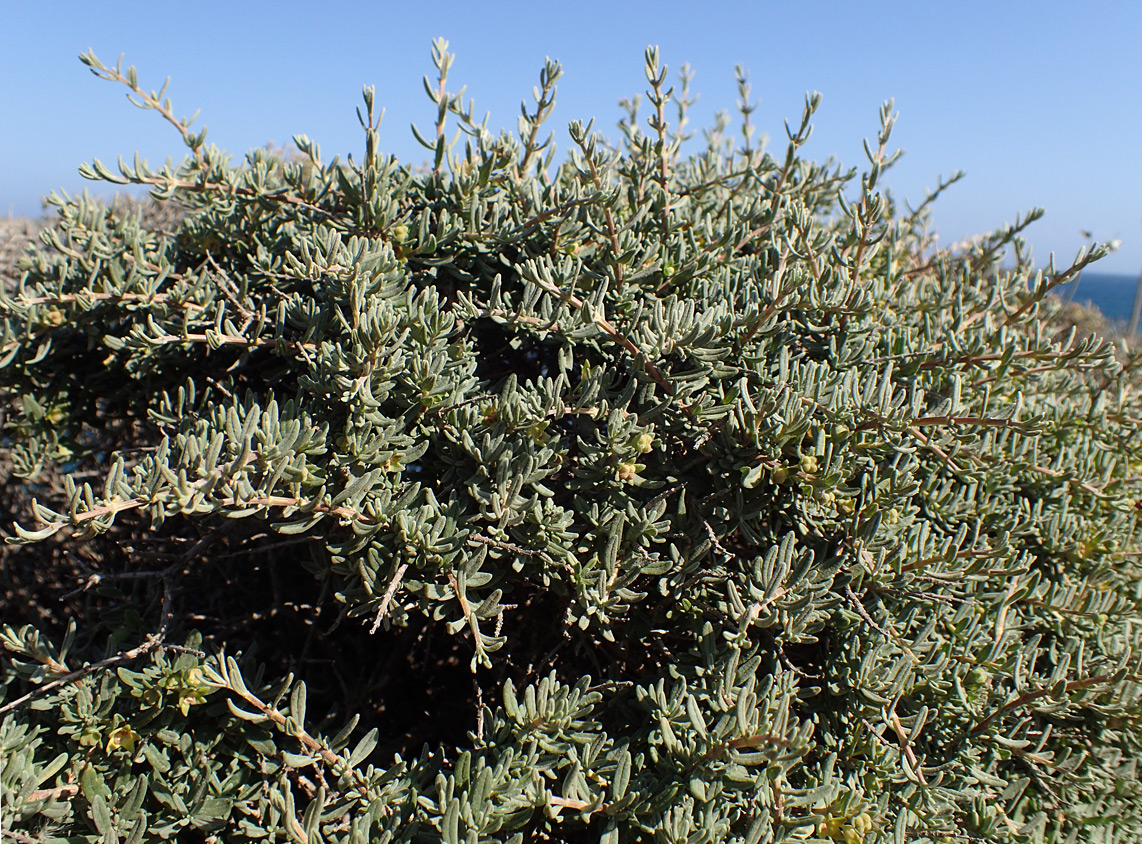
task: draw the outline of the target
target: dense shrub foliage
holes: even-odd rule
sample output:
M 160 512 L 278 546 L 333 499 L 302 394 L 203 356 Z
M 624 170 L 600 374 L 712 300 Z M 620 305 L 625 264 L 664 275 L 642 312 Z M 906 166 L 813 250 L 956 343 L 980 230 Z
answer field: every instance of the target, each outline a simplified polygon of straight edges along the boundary
M 544 130 L 560 68 L 549 62 L 517 135 L 491 135 L 446 85 L 450 56 L 437 43 L 429 164 L 412 169 L 380 153 L 371 89 L 364 93 L 365 157 L 329 161 L 303 136 L 292 156 L 256 150 L 234 163 L 123 70 L 83 59 L 181 131 L 190 153 L 180 166 L 88 165 L 89 177 L 151 188 L 160 211 L 65 197 L 0 301 L 0 390 L 8 547 L 3 558 L 0 777 L 4 831 L 20 841 L 623 842 L 1137 841 L 1142 834 L 1139 703 L 1142 404 L 1131 350 L 1059 330 L 1049 293 L 1106 250 L 1097 248 L 1066 269 L 1033 269 L 1016 225 L 945 250 L 928 231 L 929 203 L 901 208 L 882 187 L 894 114 L 887 104 L 863 173 L 801 160 L 817 95 L 776 157 L 755 141 L 744 75 L 739 136 L 726 118 L 684 148 L 688 90 L 668 91 L 656 51 L 647 51 L 649 123 L 630 101 L 617 146 L 575 122 L 562 164 Z

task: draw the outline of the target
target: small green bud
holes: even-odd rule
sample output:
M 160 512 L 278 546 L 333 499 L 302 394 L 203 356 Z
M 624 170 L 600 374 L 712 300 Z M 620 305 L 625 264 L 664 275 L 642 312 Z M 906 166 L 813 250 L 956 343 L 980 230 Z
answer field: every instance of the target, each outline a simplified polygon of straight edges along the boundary
M 98 746 L 102 741 L 102 737 L 98 730 L 95 726 L 89 725 L 83 729 L 76 740 L 81 746 L 90 747 Z
M 971 669 L 968 673 L 966 679 L 969 685 L 974 688 L 978 688 L 986 683 L 990 680 L 991 676 L 990 672 L 985 668 L 978 666 Z

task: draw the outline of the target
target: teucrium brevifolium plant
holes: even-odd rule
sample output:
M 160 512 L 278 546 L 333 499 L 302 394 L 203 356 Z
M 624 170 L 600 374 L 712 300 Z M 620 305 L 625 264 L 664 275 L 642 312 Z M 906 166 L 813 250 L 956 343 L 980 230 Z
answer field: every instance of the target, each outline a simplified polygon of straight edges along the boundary
M 4 462 L 12 497 L 0 733 L 5 824 L 69 840 L 522 841 L 1079 841 L 1134 841 L 1142 831 L 1135 762 L 1138 752 L 1140 385 L 1129 348 L 1061 332 L 1051 292 L 1106 251 L 1097 246 L 1068 268 L 1033 269 L 1020 234 L 1041 212 L 968 244 L 941 250 L 928 229 L 930 202 L 900 206 L 883 186 L 895 113 L 886 103 L 863 172 L 800 158 L 820 97 L 814 93 L 774 154 L 754 137 L 748 77 L 739 69 L 741 140 L 722 115 L 700 142 L 686 131 L 690 73 L 672 90 L 656 49 L 646 52 L 649 115 L 631 99 L 615 142 L 579 121 L 563 135 L 546 127 L 562 69 L 549 60 L 515 133 L 494 134 L 448 86 L 451 55 L 435 44 L 434 127 L 416 130 L 429 162 L 410 168 L 383 154 L 373 90 L 364 90 L 365 157 L 327 160 L 309 138 L 232 161 L 127 70 L 81 59 L 177 127 L 190 152 L 181 165 L 87 164 L 88 177 L 149 188 L 159 207 L 53 196 L 57 215 L 0 299 Z

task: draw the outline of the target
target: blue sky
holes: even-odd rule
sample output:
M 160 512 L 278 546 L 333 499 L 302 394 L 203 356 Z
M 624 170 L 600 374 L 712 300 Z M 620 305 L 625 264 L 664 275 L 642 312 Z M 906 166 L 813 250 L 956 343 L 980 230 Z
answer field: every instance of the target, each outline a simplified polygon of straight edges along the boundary
M 171 77 L 168 94 L 180 116 L 199 110 L 210 139 L 233 154 L 302 132 L 321 143 L 324 155 L 360 153 L 364 144 L 354 113 L 363 83 L 374 85 L 386 115 L 381 131 L 381 147 L 406 161 L 423 159 L 408 125 L 431 126 L 434 116 L 420 79 L 431 72 L 431 39 L 443 35 L 456 55 L 452 86 L 465 85 L 478 113 L 491 112 L 490 128 L 514 127 L 521 99 L 529 98 L 546 56 L 561 60 L 565 71 L 551 124 L 560 148 L 567 149 L 566 122 L 595 117 L 596 127 L 615 138 L 619 99 L 644 91 L 643 51 L 654 43 L 673 73 L 686 61 L 695 69 L 692 129 L 709 126 L 716 111 L 735 108 L 734 64 L 748 68 L 759 108 L 753 119 L 779 152 L 785 119 L 797 120 L 807 90 L 824 94 L 806 155 L 862 165 L 861 139 L 876 134 L 878 106 L 891 96 L 900 114 L 892 140 L 906 152 L 887 180 L 897 197 L 919 202 L 940 177 L 962 168 L 968 175 L 936 204 L 935 224 L 944 244 L 993 229 L 1038 205 L 1048 214 L 1027 233 L 1037 263 L 1069 263 L 1089 230 L 1097 240 L 1121 239 L 1121 249 L 1096 267 L 1098 271 L 1137 274 L 1142 260 L 1142 3 L 991 0 L 842 2 L 596 2 L 449 2 L 147 2 L 24 2 L 9 4 L 0 43 L 9 77 L 0 95 L 0 213 L 38 215 L 40 198 L 56 188 L 106 190 L 78 177 L 76 166 L 96 156 L 109 163 L 137 152 L 153 163 L 183 156 L 180 138 L 159 116 L 130 107 L 121 87 L 94 78 L 75 57 L 90 47 L 109 65 L 123 52 L 147 89 Z

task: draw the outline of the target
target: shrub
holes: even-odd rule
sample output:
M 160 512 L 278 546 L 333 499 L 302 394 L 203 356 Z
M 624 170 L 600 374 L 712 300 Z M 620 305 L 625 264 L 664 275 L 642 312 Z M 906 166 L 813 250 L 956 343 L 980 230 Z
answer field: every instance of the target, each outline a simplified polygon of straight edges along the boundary
M 181 166 L 87 165 L 89 178 L 147 187 L 173 211 L 153 226 L 131 209 L 56 195 L 57 218 L 21 261 L 22 281 L 2 297 L 3 452 L 13 530 L 4 560 L 3 815 L 18 840 L 429 842 L 1136 841 L 1142 832 L 1139 784 L 1140 386 L 1128 348 L 1057 333 L 1049 293 L 1106 251 L 1099 246 L 1065 269 L 1033 270 L 1020 233 L 1039 213 L 956 249 L 938 250 L 928 230 L 930 201 L 903 210 L 882 187 L 894 114 L 887 103 L 863 173 L 801 160 L 817 94 L 776 158 L 754 143 L 748 82 L 740 72 L 742 137 L 721 116 L 694 154 L 682 154 L 688 90 L 670 93 L 655 49 L 647 52 L 649 132 L 630 101 L 616 147 L 577 122 L 562 164 L 543 129 L 561 70 L 549 61 L 518 136 L 490 134 L 446 83 L 451 57 L 437 43 L 429 165 L 413 170 L 380 153 L 372 90 L 364 90 L 365 157 L 331 162 L 304 136 L 293 159 L 257 149 L 236 165 L 126 72 L 82 56 L 96 75 L 123 83 L 182 133 L 190 152 Z

